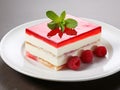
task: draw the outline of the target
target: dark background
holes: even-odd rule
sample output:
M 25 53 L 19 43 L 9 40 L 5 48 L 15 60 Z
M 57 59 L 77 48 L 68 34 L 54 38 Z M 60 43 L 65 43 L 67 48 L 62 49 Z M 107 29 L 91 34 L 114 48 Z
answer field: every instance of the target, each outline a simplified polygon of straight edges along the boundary
M 21 24 L 31 21 L 43 18 L 46 18 L 45 14 L 47 10 L 53 10 L 57 12 L 58 13 L 63 12 L 61 11 L 66 10 L 66 12 L 75 16 L 87 18 L 95 19 L 112 25 L 120 29 L 120 0 L 0 0 L 0 39 L 9 31 L 13 28 Z M 120 72 L 104 78 L 91 81 L 83 82 L 58 82 L 48 81 L 32 78 L 21 74 L 12 69 L 4 63 L 2 59 L 0 57 L 0 90 L 53 90 L 76 89 L 82 90 L 86 89 L 95 90 L 120 90 Z

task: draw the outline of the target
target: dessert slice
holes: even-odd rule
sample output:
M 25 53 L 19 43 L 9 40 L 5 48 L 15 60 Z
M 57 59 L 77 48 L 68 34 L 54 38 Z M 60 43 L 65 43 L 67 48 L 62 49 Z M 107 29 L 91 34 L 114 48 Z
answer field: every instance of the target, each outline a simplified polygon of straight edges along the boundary
M 84 49 L 90 49 L 95 45 L 96 45 L 100 42 L 101 30 L 101 26 L 97 25 L 87 21 L 80 19 L 82 18 L 75 17 L 71 15 L 66 15 L 65 19 L 69 19 L 71 18 L 77 21 L 77 26 L 73 29 L 67 27 L 67 25 L 64 27 L 56 28 L 52 27 L 53 29 L 57 31 L 50 30 L 50 25 L 48 28 L 48 25 L 50 21 L 43 22 L 39 24 L 26 28 L 26 38 L 25 45 L 26 57 L 34 60 L 39 61 L 50 68 L 52 68 L 56 70 L 59 70 L 66 66 L 66 65 L 68 58 L 68 57 L 76 55 L 78 56 L 80 55 L 80 51 Z M 73 30 L 74 31 L 69 31 L 69 30 Z

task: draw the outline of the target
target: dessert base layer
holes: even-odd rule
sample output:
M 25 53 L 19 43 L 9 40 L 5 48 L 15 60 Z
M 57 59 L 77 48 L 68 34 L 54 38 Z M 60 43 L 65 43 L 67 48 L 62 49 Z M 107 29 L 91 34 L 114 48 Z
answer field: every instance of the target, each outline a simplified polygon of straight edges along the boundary
M 26 42 L 25 45 L 26 49 L 25 47 L 25 50 L 30 53 L 34 56 L 36 56 L 31 58 L 35 59 L 35 57 L 41 58 L 47 62 L 51 63 L 53 66 L 58 66 L 56 67 L 66 64 L 67 60 L 67 59 L 69 56 L 80 55 L 81 50 L 90 49 L 94 46 L 99 44 L 100 39 L 99 41 L 99 39 L 95 41 L 87 44 L 83 46 L 78 48 L 78 49 L 73 50 L 69 52 L 67 52 L 60 56 L 56 56 L 45 50 L 41 48 L 39 48 L 31 44 Z
M 32 59 L 33 60 L 37 61 L 37 62 L 42 64 L 48 67 L 49 68 L 53 69 L 57 71 L 62 69 L 66 67 L 66 64 L 64 64 L 60 66 L 56 66 L 48 62 L 49 61 L 44 60 L 39 57 L 35 56 L 28 52 L 24 53 L 26 54 L 26 58 L 30 60 Z

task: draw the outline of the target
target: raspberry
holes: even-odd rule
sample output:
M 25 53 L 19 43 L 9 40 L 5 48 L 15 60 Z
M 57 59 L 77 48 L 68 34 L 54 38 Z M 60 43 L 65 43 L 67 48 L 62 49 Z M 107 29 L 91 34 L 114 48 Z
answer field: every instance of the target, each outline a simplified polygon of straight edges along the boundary
M 81 57 L 80 57 L 82 62 L 85 63 L 91 63 L 93 59 L 93 54 L 91 50 L 85 50 L 81 53 Z
M 107 55 L 107 50 L 105 46 L 100 46 L 96 47 L 93 51 L 93 53 L 98 57 L 105 57 L 106 53 Z
M 80 65 L 80 58 L 77 56 L 71 56 L 68 60 L 67 64 L 68 68 L 73 69 L 71 70 L 75 70 L 79 69 Z

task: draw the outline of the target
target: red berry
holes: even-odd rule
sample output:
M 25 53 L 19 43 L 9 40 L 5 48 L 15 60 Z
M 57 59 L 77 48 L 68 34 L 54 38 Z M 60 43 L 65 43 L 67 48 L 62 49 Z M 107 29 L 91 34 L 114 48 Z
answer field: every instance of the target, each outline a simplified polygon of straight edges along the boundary
M 60 29 L 58 34 L 61 39 L 63 35 L 63 33 Z
M 60 29 L 59 31 L 59 28 L 57 28 L 55 29 L 50 31 L 47 35 L 49 37 L 56 35 L 58 32 L 59 34 Z
M 81 53 L 81 57 L 80 57 L 82 62 L 85 63 L 91 63 L 93 59 L 93 54 L 91 50 L 85 50 Z
M 68 35 L 77 35 L 77 33 L 74 29 L 66 28 L 65 29 L 64 33 L 66 33 Z
M 106 53 L 107 55 L 107 50 L 105 46 L 100 46 L 96 47 L 93 51 L 93 53 L 98 57 L 105 57 Z
M 71 56 L 68 60 L 67 64 L 68 68 L 73 69 L 71 70 L 75 70 L 79 69 L 80 65 L 80 58 L 77 56 Z

